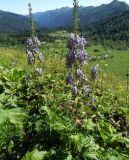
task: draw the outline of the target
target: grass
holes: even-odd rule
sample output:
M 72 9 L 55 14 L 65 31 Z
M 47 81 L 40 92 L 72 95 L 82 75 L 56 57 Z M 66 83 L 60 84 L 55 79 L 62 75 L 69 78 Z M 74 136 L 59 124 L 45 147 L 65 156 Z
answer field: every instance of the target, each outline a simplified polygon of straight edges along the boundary
M 109 50 L 105 51 L 103 47 L 100 45 L 96 46 L 92 46 L 87 48 L 87 51 L 90 56 L 101 55 L 103 55 L 107 53 L 108 52 L 109 52 L 109 56 L 108 58 L 104 60 L 102 59 L 103 60 L 98 60 L 94 62 L 92 62 L 92 64 L 96 64 L 96 63 L 100 65 L 100 69 L 102 72 L 106 72 L 112 74 L 112 73 L 119 78 L 125 82 L 127 77 L 126 77 L 129 66 L 129 49 L 127 50 L 121 50 L 123 51 L 117 50 Z M 94 52 L 94 49 L 98 49 L 98 52 Z
M 24 50 L 21 50 L 17 48 L 18 49 L 4 47 L 0 47 L 0 56 L 1 54 L 0 59 L 0 65 L 6 67 L 10 67 L 14 62 L 15 64 L 15 66 L 19 68 L 23 66 L 25 67 L 26 65 Z
M 106 52 L 102 46 L 91 46 L 86 49 L 90 57 L 93 56 L 103 57 L 105 53 L 109 52 L 109 56 L 106 60 L 98 60 L 89 62 L 91 66 L 84 66 L 84 72 L 89 71 L 86 74 L 88 78 L 87 84 L 91 87 L 87 95 L 82 94 L 82 88 L 85 84 L 81 82 L 78 86 L 79 91 L 77 96 L 72 94 L 70 86 L 65 85 L 65 78 L 68 71 L 65 66 L 65 56 L 67 51 L 65 43 L 60 40 L 53 43 L 43 43 L 41 49 L 45 59 L 43 63 L 44 74 L 40 77 L 35 76 L 34 73 L 33 67 L 38 67 L 39 63 L 32 67 L 27 65 L 26 61 L 25 48 L 7 48 L 1 47 L 0 50 L 1 57 L 0 58 L 0 65 L 7 67 L 10 67 L 14 61 L 15 63 L 14 68 L 23 68 L 26 70 L 18 70 L 14 69 L 2 71 L 0 77 L 0 111 L 1 116 L 0 123 L 0 154 L 0 159 L 6 160 L 7 159 L 18 159 L 29 160 L 32 156 L 36 159 L 60 159 L 65 160 L 72 159 L 76 160 L 87 159 L 97 159 L 101 160 L 110 159 L 123 159 L 128 160 L 129 158 L 128 150 L 129 142 L 129 136 L 128 127 L 129 125 L 128 94 L 119 79 L 110 75 L 100 74 L 95 82 L 91 81 L 90 67 L 94 64 L 100 63 L 100 72 L 108 72 L 116 74 L 115 71 L 118 73 L 120 78 L 124 80 L 125 71 L 122 76 L 123 67 L 120 71 L 120 64 L 123 65 L 126 58 L 128 66 L 128 51 L 107 51 Z M 31 69 L 30 77 L 27 78 L 28 73 L 28 69 Z M 74 104 L 69 104 L 70 100 L 74 100 Z M 77 84 L 81 79 L 77 79 Z M 121 59 L 122 56 L 123 62 Z
M 107 72 L 105 73 L 113 74 L 123 81 L 126 81 L 127 77 L 126 78 L 128 67 L 129 69 L 129 49 L 120 51 L 121 50 L 111 50 L 107 49 L 107 50 L 101 45 L 95 45 L 97 46 L 92 45 L 87 47 L 86 50 L 89 56 L 96 57 L 101 57 L 106 54 L 109 53 L 109 57 L 106 59 L 101 59 L 101 58 L 94 61 L 90 62 L 91 65 L 98 64 L 99 64 L 100 68 L 100 70 L 102 73 Z M 59 57 L 60 59 L 65 58 L 67 51 L 66 44 L 66 40 L 68 36 L 68 34 L 61 31 L 59 32 L 55 32 L 49 33 L 52 35 L 50 36 L 56 37 L 56 38 L 55 42 L 51 43 L 42 42 L 41 50 L 46 60 L 48 57 L 48 55 L 55 55 Z M 15 66 L 19 68 L 22 67 L 27 68 L 26 61 L 25 50 L 24 46 L 23 48 L 14 48 L 0 47 L 0 65 L 7 67 L 11 67 L 10 66 L 14 60 L 15 62 Z M 63 38 L 62 40 L 62 36 L 63 34 Z

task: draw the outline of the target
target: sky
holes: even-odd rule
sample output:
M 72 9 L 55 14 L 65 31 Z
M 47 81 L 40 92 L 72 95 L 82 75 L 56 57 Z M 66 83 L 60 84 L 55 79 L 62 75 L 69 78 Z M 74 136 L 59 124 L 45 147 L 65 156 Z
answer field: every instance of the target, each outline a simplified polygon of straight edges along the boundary
M 28 14 L 28 3 L 32 3 L 33 13 L 37 12 L 41 12 L 54 9 L 63 7 L 67 6 L 72 7 L 73 1 L 74 0 L 0 0 L 0 10 L 13 12 L 15 13 L 24 14 Z M 79 0 L 79 5 L 84 6 L 98 6 L 98 5 L 110 3 L 113 0 Z M 125 2 L 129 4 L 129 0 L 124 0 Z M 123 0 L 119 0 L 121 1 Z

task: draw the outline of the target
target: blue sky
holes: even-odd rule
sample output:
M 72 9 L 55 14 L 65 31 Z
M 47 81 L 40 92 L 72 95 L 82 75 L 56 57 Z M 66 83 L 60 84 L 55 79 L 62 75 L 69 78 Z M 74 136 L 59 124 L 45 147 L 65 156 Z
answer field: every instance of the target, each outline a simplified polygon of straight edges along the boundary
M 28 13 L 28 9 L 27 4 L 30 2 L 31 3 L 33 8 L 33 12 L 37 12 L 49 10 L 58 8 L 66 6 L 70 6 L 71 8 L 73 1 L 71 0 L 0 0 L 0 10 L 9 11 L 16 13 L 22 14 L 26 14 Z M 113 0 L 80 0 L 79 3 L 80 5 L 87 6 L 91 5 L 96 6 L 97 6 L 104 3 L 108 3 L 112 1 Z M 129 5 L 129 0 L 125 0 L 127 4 L 128 3 Z

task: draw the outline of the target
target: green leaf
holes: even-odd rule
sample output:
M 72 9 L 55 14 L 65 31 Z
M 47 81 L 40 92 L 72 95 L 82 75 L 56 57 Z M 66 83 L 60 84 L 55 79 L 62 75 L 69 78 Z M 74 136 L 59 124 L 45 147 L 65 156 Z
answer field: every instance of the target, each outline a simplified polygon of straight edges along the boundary
M 23 158 L 22 160 L 44 160 L 47 156 L 48 158 L 48 152 L 46 151 L 39 151 L 36 149 L 31 152 L 27 152 Z

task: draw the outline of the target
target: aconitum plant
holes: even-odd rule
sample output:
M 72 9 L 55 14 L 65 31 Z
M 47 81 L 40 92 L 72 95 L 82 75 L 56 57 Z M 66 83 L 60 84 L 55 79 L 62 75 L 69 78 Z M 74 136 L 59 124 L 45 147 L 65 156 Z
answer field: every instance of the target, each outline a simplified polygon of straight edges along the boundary
M 68 84 L 71 86 L 71 90 L 74 96 L 75 95 L 80 95 L 78 94 L 86 95 L 88 94 L 90 90 L 90 86 L 88 84 L 88 79 L 86 73 L 83 73 L 83 65 L 87 63 L 88 61 L 88 56 L 85 50 L 85 46 L 87 43 L 86 39 L 82 36 L 79 36 L 78 31 L 78 1 L 76 0 L 74 0 L 73 6 L 74 4 L 73 15 L 73 32 L 75 33 L 71 33 L 68 39 L 67 44 L 68 51 L 66 57 L 66 65 L 70 72 L 69 72 L 67 77 L 66 80 L 66 84 Z M 98 67 L 97 65 L 93 67 L 91 73 L 91 78 L 94 82 L 95 81 L 98 73 Z
M 71 85 L 71 87 L 73 95 L 76 95 L 80 93 L 81 92 L 82 94 L 87 92 L 88 91 L 88 87 L 86 87 L 87 83 L 87 77 L 84 73 L 83 75 L 82 66 L 88 62 L 88 56 L 84 48 L 87 43 L 84 37 L 82 35 L 82 37 L 78 35 L 78 1 L 76 0 L 74 0 L 73 6 L 74 4 L 73 15 L 73 29 L 74 33 L 71 33 L 68 39 L 67 44 L 68 52 L 66 56 L 66 64 L 67 68 L 71 69 L 71 71 L 67 77 L 66 79 L 66 83 Z M 81 89 L 80 91 L 80 87 L 81 85 Z
M 26 49 L 27 61 L 29 65 L 33 65 L 33 64 L 35 65 L 36 60 L 40 61 L 41 63 L 43 60 L 43 56 L 39 49 L 39 48 L 41 44 L 41 43 L 37 37 L 35 33 L 35 27 L 32 14 L 32 8 L 30 2 L 28 6 L 29 8 L 29 12 L 30 22 L 31 36 L 27 38 L 26 47 Z M 43 73 L 42 68 L 39 68 L 35 66 L 36 70 L 35 68 L 35 72 L 37 75 L 41 75 Z
M 66 83 L 71 85 L 73 95 L 77 95 L 79 92 L 78 84 L 81 83 L 82 89 L 81 89 L 83 94 L 86 87 L 87 77 L 84 73 L 83 75 L 82 66 L 88 62 L 88 57 L 87 53 L 86 53 L 84 48 L 87 42 L 86 41 L 84 37 L 80 37 L 79 35 L 74 35 L 76 34 L 71 33 L 69 38 L 68 39 L 67 44 L 68 52 L 66 56 L 66 64 L 67 68 L 71 68 L 71 75 L 70 72 L 66 79 Z

